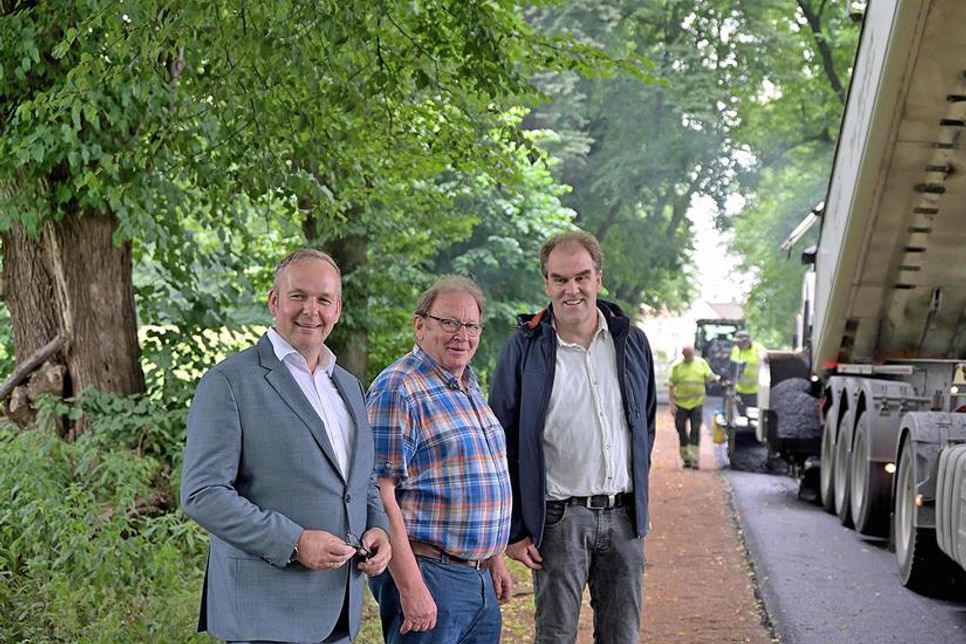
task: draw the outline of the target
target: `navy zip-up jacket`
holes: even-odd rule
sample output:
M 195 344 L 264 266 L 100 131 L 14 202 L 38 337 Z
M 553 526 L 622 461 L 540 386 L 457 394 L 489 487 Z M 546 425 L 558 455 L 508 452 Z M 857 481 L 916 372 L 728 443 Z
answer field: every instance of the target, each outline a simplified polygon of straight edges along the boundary
M 549 400 L 554 379 L 557 336 L 551 324 L 552 307 L 548 305 L 542 312 L 518 316 L 519 326 L 502 351 L 491 382 L 489 403 L 505 430 L 513 498 L 510 544 L 529 537 L 538 547 L 542 540 L 545 516 L 546 466 L 543 445 L 543 434 Z M 652 353 L 645 333 L 632 324 L 617 305 L 597 299 L 598 309 L 603 313 L 615 345 L 624 411 L 631 437 L 631 450 L 635 528 L 638 536 L 643 537 L 648 532 L 648 478 L 656 427 L 656 394 Z

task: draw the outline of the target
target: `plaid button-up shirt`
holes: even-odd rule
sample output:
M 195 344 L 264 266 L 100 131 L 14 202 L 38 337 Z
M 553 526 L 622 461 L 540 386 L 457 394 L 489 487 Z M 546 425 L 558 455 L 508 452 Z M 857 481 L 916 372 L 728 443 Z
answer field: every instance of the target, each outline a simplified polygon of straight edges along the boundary
M 504 432 L 481 393 L 475 376 L 467 366 L 461 383 L 418 347 L 384 370 L 371 385 L 367 397 L 368 413 L 375 444 L 375 469 L 377 476 L 391 478 L 396 486 L 396 495 L 410 539 L 429 543 L 452 555 L 469 559 L 486 559 L 503 551 L 509 536 L 511 497 Z

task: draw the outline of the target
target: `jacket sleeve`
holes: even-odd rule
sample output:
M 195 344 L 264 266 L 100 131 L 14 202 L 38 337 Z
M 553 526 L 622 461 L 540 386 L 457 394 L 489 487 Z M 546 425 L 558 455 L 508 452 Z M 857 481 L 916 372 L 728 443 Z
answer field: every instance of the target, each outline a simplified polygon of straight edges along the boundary
M 387 516 L 385 512 L 374 463 L 373 470 L 369 478 L 369 483 L 367 491 L 367 520 L 366 529 L 379 528 L 385 531 L 388 536 L 389 532 L 389 525 Z M 367 437 L 370 441 L 373 440 L 371 427 L 368 427 L 368 418 L 366 414 Z M 361 398 L 365 402 L 365 393 L 362 389 L 361 382 L 357 381 Z
M 656 438 L 656 417 L 657 401 L 655 372 L 652 354 L 648 343 L 646 347 L 646 353 L 648 357 L 648 388 L 646 408 L 646 415 L 648 427 L 649 444 L 648 459 L 649 469 L 651 464 L 651 459 Z
M 643 331 L 635 328 L 633 332 L 638 333 L 641 344 L 647 385 L 644 401 L 644 412 L 647 425 L 648 443 L 648 465 L 650 469 L 654 445 L 656 438 L 656 417 L 657 401 L 655 371 L 652 352 L 647 338 Z
M 520 469 L 520 410 L 523 361 L 523 343 L 521 337 L 516 334 L 508 340 L 500 354 L 491 381 L 488 402 L 504 430 L 507 448 L 508 469 L 511 482 L 512 496 L 511 524 L 509 542 L 514 543 L 528 536 L 523 524 L 519 473 Z
M 235 484 L 241 461 L 242 425 L 237 402 L 228 379 L 218 370 L 214 368 L 200 380 L 188 417 L 188 427 L 180 493 L 183 512 L 219 538 L 278 567 L 284 567 L 288 564 L 292 549 L 302 530 L 301 526 L 279 512 L 263 510 L 236 491 Z

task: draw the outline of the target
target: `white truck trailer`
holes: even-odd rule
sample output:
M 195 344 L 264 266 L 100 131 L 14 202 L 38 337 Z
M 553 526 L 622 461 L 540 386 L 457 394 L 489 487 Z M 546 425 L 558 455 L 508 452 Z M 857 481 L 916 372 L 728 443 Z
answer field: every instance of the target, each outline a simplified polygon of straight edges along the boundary
M 817 244 L 814 254 L 814 285 L 803 308 L 805 355 L 821 408 L 820 493 L 822 504 L 862 534 L 893 536 L 901 584 L 929 595 L 962 583 L 966 559 L 966 379 L 966 140 L 966 0 L 869 0 Z M 761 399 L 769 442 L 790 410 L 769 409 L 769 401 Z

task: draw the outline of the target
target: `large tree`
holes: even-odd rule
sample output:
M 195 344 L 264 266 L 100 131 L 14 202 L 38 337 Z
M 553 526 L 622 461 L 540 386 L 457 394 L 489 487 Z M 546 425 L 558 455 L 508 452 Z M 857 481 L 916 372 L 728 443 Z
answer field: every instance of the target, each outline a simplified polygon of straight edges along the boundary
M 802 249 L 817 240 L 817 226 L 792 252 L 780 253 L 779 246 L 805 215 L 825 198 L 859 32 L 860 23 L 848 4 L 822 0 L 790 0 L 774 3 L 733 2 L 732 15 L 743 36 L 736 40 L 737 57 L 751 61 L 746 91 L 736 92 L 738 123 L 733 132 L 737 144 L 746 151 L 737 191 L 745 198 L 742 209 L 728 218 L 722 217 L 722 225 L 734 227 L 733 249 L 743 258 L 741 267 L 755 277 L 746 307 L 746 317 L 762 339 L 774 347 L 790 344 L 795 328 L 794 317 L 800 305 L 800 285 L 804 268 L 798 260 Z
M 634 54 L 654 62 L 646 71 L 654 82 L 625 75 L 591 80 L 568 73 L 541 77 L 541 85 L 554 101 L 535 111 L 527 124 L 560 132 L 558 141 L 548 148 L 561 159 L 557 176 L 574 189 L 564 202 L 578 212 L 578 224 L 599 236 L 607 256 L 606 283 L 613 297 L 635 310 L 639 303 L 677 308 L 688 303 L 693 286 L 687 269 L 693 231 L 686 215 L 693 197 L 704 193 L 722 202 L 734 173 L 729 134 L 733 121 L 730 87 L 721 81 L 729 61 L 721 59 L 715 44 L 720 40 L 721 12 L 710 2 L 689 3 L 667 0 L 609 0 L 597 3 L 568 2 L 558 9 L 547 9 L 533 15 L 534 23 L 551 32 L 569 31 L 618 55 Z
M 822 197 L 828 173 L 857 32 L 848 4 L 817 0 L 694 0 L 608 0 L 598 3 L 571 2 L 532 14 L 533 23 L 552 32 L 567 31 L 614 52 L 634 52 L 654 62 L 648 71 L 658 82 L 644 84 L 626 76 L 590 80 L 575 74 L 544 75 L 537 79 L 553 101 L 532 113 L 527 125 L 556 131 L 560 137 L 548 148 L 562 160 L 557 176 L 575 189 L 564 202 L 578 212 L 578 223 L 600 237 L 608 256 L 607 283 L 615 297 L 632 306 L 639 302 L 673 308 L 686 305 L 691 294 L 689 252 L 694 229 L 685 215 L 694 196 L 709 195 L 718 205 L 718 227 L 737 231 L 734 250 L 745 259 L 742 266 L 756 277 L 747 313 L 753 324 L 777 343 L 779 326 L 790 329 L 800 267 L 777 254 L 778 245 L 803 214 Z
M 439 180 L 448 173 L 485 174 L 510 186 L 520 181 L 520 165 L 510 150 L 528 145 L 504 111 L 528 97 L 530 75 L 540 67 L 579 66 L 599 56 L 562 38 L 535 37 L 511 0 L 482 3 L 383 0 L 250 3 L 170 2 L 108 3 L 85 0 L 53 4 L 5 0 L 0 3 L 0 220 L 6 305 L 11 314 L 18 362 L 58 335 L 65 337 L 66 395 L 90 386 L 125 394 L 143 390 L 132 281 L 132 255 L 152 261 L 163 286 L 183 282 L 175 298 L 200 321 L 216 313 L 203 283 L 211 267 L 237 268 L 281 244 L 276 234 L 269 245 L 248 230 L 254 216 L 272 218 L 268 230 L 300 230 L 306 241 L 326 247 L 346 265 L 346 297 L 365 298 L 370 240 L 402 234 L 434 246 L 466 236 L 431 219 L 453 200 Z M 364 371 L 367 315 L 346 318 L 341 338 L 351 366 Z M 190 246 L 199 231 L 215 231 L 224 248 L 208 255 Z M 149 284 L 144 290 L 163 297 L 165 290 Z

